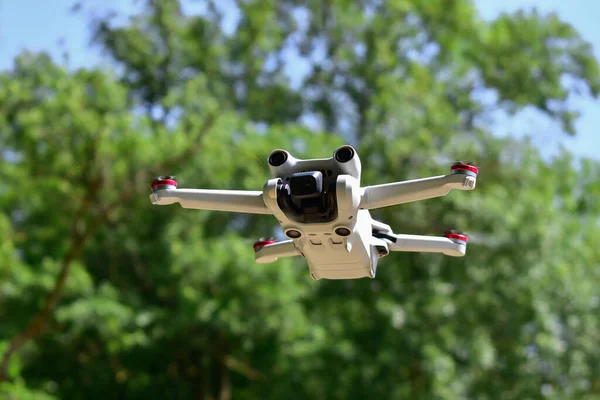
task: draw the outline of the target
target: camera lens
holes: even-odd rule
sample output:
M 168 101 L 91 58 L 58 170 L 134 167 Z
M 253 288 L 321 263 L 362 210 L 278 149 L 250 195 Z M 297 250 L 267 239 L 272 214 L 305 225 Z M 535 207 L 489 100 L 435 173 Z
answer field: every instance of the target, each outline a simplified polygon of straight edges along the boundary
M 314 194 L 317 190 L 317 186 L 315 178 L 312 176 L 301 176 L 297 177 L 293 177 L 290 183 L 292 195 L 299 196 L 304 196 Z
M 354 151 L 351 147 L 347 146 L 345 147 L 339 148 L 335 153 L 335 159 L 339 162 L 344 163 L 350 161 L 354 156 Z
M 272 166 L 276 167 L 280 166 L 286 162 L 288 157 L 286 152 L 280 151 L 281 150 L 277 150 L 273 152 L 269 155 L 268 162 Z
M 298 173 L 292 175 L 290 181 L 290 191 L 292 196 L 300 198 L 313 197 L 318 196 L 322 191 L 323 180 L 321 172 L 317 171 L 312 172 Z

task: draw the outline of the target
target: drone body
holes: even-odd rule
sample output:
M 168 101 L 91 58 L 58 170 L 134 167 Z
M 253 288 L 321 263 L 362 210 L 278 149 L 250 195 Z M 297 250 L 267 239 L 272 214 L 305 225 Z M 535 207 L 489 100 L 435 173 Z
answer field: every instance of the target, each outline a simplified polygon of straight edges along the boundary
M 428 178 L 361 187 L 361 162 L 354 148 L 344 145 L 335 150 L 331 158 L 301 160 L 293 157 L 289 152 L 279 149 L 272 152 L 268 159 L 272 178 L 268 180 L 261 191 L 179 189 L 172 178 L 159 178 L 152 183 L 151 203 L 159 205 L 178 203 L 185 208 L 274 215 L 288 239 L 283 241 L 261 240 L 254 244 L 255 258 L 258 263 L 271 263 L 282 257 L 301 256 L 306 258 L 312 279 L 353 279 L 366 277 L 375 278 L 378 260 L 393 251 L 436 252 L 451 256 L 464 256 L 468 237 L 457 233 L 449 233 L 442 237 L 394 234 L 389 226 L 373 219 L 368 210 L 447 195 L 451 189 L 471 190 L 475 188 L 478 169 L 472 165 L 459 163 L 453 165 L 450 174 Z

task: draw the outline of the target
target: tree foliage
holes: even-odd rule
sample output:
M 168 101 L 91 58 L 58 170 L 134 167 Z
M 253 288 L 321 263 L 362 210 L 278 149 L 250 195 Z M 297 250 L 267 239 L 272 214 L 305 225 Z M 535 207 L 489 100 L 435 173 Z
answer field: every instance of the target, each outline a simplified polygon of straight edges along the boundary
M 600 164 L 592 160 L 577 161 L 565 151 L 548 160 L 528 139 L 496 138 L 486 124 L 497 109 L 514 114 L 526 108 L 536 109 L 572 136 L 576 110 L 569 108 L 568 97 L 580 93 L 599 95 L 600 71 L 587 43 L 556 15 L 524 10 L 483 22 L 471 1 L 379 0 L 189 2 L 148 0 L 125 25 L 104 16 L 93 21 L 94 38 L 115 69 L 86 68 L 72 71 L 42 54 L 21 53 L 11 70 L 0 73 L 0 315 L 0 394 L 10 399 L 179 398 L 230 399 L 378 398 L 465 399 L 600 398 L 599 302 L 599 222 Z M 281 260 L 273 264 L 255 265 L 250 245 L 256 238 L 277 232 L 274 218 L 150 206 L 148 184 L 155 175 L 176 174 L 181 186 L 256 190 L 269 178 L 264 159 L 273 148 L 286 148 L 299 157 L 326 157 L 344 141 L 356 145 L 363 161 L 363 185 L 439 174 L 455 159 L 477 160 L 482 170 L 477 191 L 376 211 L 375 216 L 390 223 L 398 232 L 432 234 L 457 227 L 471 234 L 468 255 L 459 259 L 423 254 L 390 254 L 373 280 L 311 282 L 303 260 Z

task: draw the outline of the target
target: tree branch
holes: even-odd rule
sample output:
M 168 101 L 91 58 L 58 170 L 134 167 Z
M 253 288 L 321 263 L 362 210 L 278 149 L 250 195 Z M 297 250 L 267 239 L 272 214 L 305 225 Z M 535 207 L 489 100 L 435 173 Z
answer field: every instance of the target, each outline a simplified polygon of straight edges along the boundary
M 228 368 L 232 370 L 241 374 L 251 380 L 263 379 L 264 375 L 259 371 L 251 367 L 244 363 L 229 355 L 226 355 L 219 360 Z
M 193 144 L 189 147 L 180 155 L 164 162 L 160 165 L 160 169 L 167 170 L 175 167 L 177 165 L 189 161 L 197 151 L 199 151 L 202 140 L 207 133 L 213 126 L 217 119 L 217 113 L 214 113 L 207 116 L 204 120 L 202 126 L 198 127 L 198 132 L 193 140 Z
M 72 264 L 80 255 L 88 238 L 93 235 L 102 223 L 109 220 L 111 211 L 135 194 L 135 190 L 125 190 L 121 196 L 113 203 L 101 210 L 93 220 L 81 232 L 79 227 L 94 204 L 93 201 L 103 185 L 103 176 L 102 173 L 90 182 L 87 193 L 82 200 L 82 204 L 74 216 L 73 221 L 71 244 L 62 261 L 60 270 L 53 288 L 47 297 L 44 307 L 37 313 L 23 331 L 12 338 L 0 362 L 0 384 L 8 379 L 8 369 L 12 356 L 22 348 L 27 342 L 36 338 L 46 329 L 48 322 L 56 307 L 69 275 Z M 162 165 L 167 168 L 188 160 L 199 149 L 201 139 L 214 123 L 217 117 L 214 113 L 207 117 L 200 129 L 193 146 L 191 146 L 179 157 L 169 160 Z
M 24 330 L 13 338 L 10 342 L 7 349 L 0 362 L 0 384 L 7 379 L 8 368 L 12 356 L 24 346 L 29 341 L 34 339 L 42 333 L 46 327 L 49 319 L 55 309 L 69 274 L 71 266 L 74 260 L 80 255 L 86 241 L 98 227 L 100 218 L 97 218 L 91 226 L 87 225 L 83 232 L 80 232 L 79 227 L 92 204 L 92 200 L 102 185 L 102 179 L 99 177 L 91 183 L 87 193 L 82 200 L 81 206 L 74 217 L 72 231 L 71 244 L 69 249 L 62 260 L 61 267 L 54 286 L 47 298 L 44 306 L 34 317 Z

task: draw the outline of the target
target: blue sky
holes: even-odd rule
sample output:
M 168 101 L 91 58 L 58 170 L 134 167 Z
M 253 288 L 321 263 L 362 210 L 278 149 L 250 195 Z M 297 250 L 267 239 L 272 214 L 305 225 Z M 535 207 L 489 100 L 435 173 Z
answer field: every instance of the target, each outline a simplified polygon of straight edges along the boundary
M 85 15 L 73 14 L 68 11 L 75 0 L 0 0 L 0 70 L 10 68 L 14 57 L 24 49 L 35 51 L 47 51 L 59 60 L 66 50 L 69 54 L 69 66 L 76 67 L 101 63 L 102 59 L 96 50 L 90 48 L 88 27 Z M 523 114 L 517 118 L 499 120 L 494 129 L 499 134 L 532 135 L 537 138 L 536 143 L 548 152 L 553 152 L 560 143 L 578 155 L 600 159 L 600 138 L 597 132 L 600 125 L 600 102 L 587 98 L 573 99 L 582 114 L 576 125 L 578 134 L 574 139 L 568 138 L 556 131 L 556 127 L 535 115 Z M 500 12 L 513 10 L 524 7 L 529 8 L 534 6 L 543 11 L 556 11 L 562 19 L 572 24 L 580 31 L 584 38 L 593 44 L 596 57 L 600 59 L 600 1 L 581 0 L 474 0 L 483 18 L 492 19 Z M 123 3 L 130 3 L 130 0 L 93 0 L 84 3 L 91 5 L 94 10 L 123 9 Z

